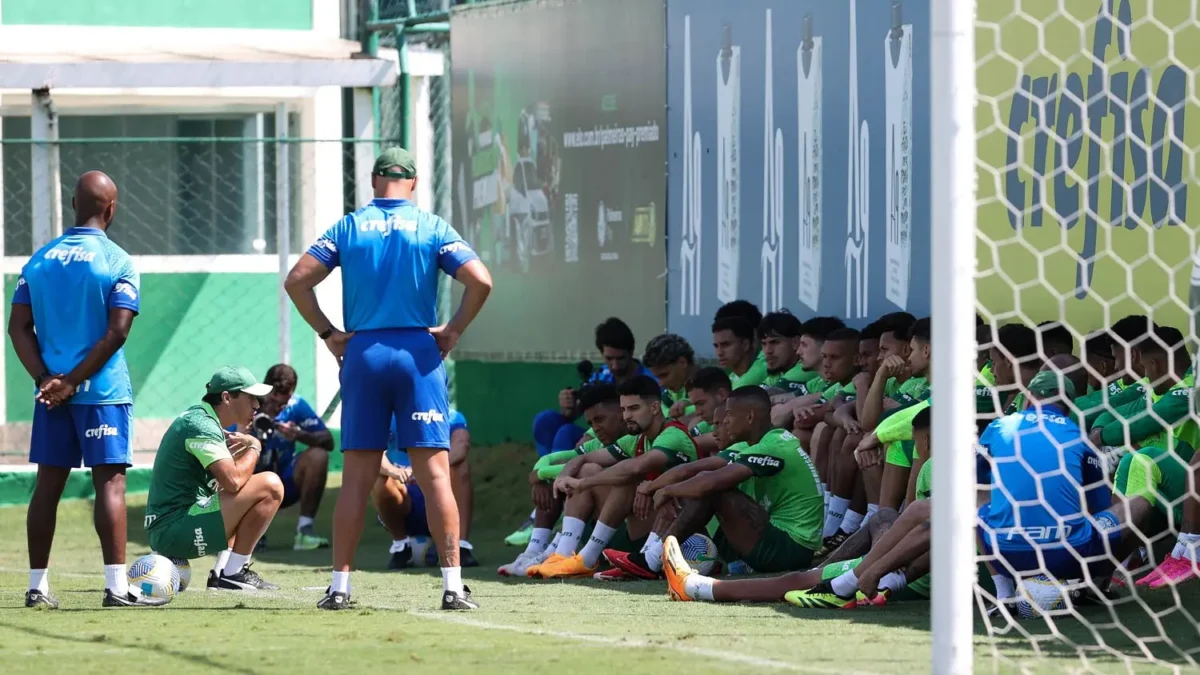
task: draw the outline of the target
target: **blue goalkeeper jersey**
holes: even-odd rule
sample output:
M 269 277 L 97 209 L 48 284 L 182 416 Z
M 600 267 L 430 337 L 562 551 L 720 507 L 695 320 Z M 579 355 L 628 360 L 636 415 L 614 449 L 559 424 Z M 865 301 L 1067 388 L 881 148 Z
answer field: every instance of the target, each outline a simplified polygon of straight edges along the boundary
M 991 485 L 991 501 L 980 509 L 979 516 L 1002 550 L 1054 547 L 1066 544 L 1081 546 L 1090 539 L 1092 527 L 1084 514 L 1101 512 L 1111 505 L 1111 491 L 1105 482 L 1100 460 L 1079 427 L 1065 411 L 1054 405 L 1044 405 L 1008 415 L 992 422 L 980 438 L 977 460 L 977 480 L 982 485 Z
M 107 330 L 109 309 L 120 308 L 139 312 L 139 278 L 129 255 L 97 228 L 73 227 L 34 253 L 23 268 L 11 303 L 31 305 L 41 356 L 49 371 L 55 374 L 66 374 L 79 365 Z M 69 403 L 76 404 L 124 404 L 133 402 L 132 385 L 123 349 L 119 349 L 101 369 L 80 385 Z
M 379 329 L 427 328 L 437 325 L 436 309 L 440 270 L 452 277 L 462 265 L 478 258 L 473 250 L 445 220 L 418 208 L 409 200 L 376 198 L 368 205 L 345 216 L 316 241 L 307 252 L 330 269 L 341 266 L 342 274 L 344 329 L 349 332 Z

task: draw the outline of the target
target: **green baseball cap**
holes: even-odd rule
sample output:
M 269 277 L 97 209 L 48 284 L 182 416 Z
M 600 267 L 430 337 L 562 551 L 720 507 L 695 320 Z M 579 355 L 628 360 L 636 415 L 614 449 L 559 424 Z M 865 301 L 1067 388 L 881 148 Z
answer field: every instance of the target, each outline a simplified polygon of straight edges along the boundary
M 1040 399 L 1046 399 L 1060 396 L 1072 400 L 1075 396 L 1075 389 L 1071 381 L 1056 371 L 1047 370 L 1040 372 L 1032 379 L 1027 388 L 1031 394 Z
M 416 179 L 416 170 L 415 159 L 411 153 L 402 147 L 392 147 L 383 151 L 376 159 L 373 167 L 372 174 L 378 176 L 393 179 Z
M 262 397 L 271 393 L 273 387 L 269 385 L 260 383 L 247 368 L 238 366 L 225 366 L 218 370 L 211 378 L 206 386 L 207 393 L 211 394 L 227 392 L 243 392 L 256 397 Z

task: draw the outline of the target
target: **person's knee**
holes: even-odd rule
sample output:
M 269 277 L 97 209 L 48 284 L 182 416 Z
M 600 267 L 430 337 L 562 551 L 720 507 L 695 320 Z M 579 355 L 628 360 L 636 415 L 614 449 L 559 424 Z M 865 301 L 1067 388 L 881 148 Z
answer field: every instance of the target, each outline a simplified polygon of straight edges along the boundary
M 326 474 L 328 470 L 329 458 L 329 451 L 323 448 L 312 447 L 306 450 L 302 453 L 297 461 L 303 464 L 306 473 L 314 472 L 317 474 Z
M 582 465 L 577 474 L 577 477 L 584 478 L 594 476 L 600 473 L 604 469 L 600 465 L 592 463 L 588 463 Z
M 928 519 L 931 513 L 930 500 L 925 499 L 912 502 L 905 506 L 905 514 L 912 514 L 908 516 L 912 518 Z
M 254 475 L 251 480 L 257 483 L 256 488 L 261 497 L 278 503 L 282 502 L 285 491 L 284 485 L 278 474 L 272 471 L 266 471 Z
M 535 415 L 533 422 L 533 434 L 535 438 L 547 444 L 552 443 L 554 437 L 558 430 L 563 425 L 563 417 L 558 411 L 546 409 Z
M 470 463 L 468 459 L 465 459 L 457 464 L 456 464 L 451 467 L 454 477 L 460 483 L 465 485 L 470 484 L 471 476 Z

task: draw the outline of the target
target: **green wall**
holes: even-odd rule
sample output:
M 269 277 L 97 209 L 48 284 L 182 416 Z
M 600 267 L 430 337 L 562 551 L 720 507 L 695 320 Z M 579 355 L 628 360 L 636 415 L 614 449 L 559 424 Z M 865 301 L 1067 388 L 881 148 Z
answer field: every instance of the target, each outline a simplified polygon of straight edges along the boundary
M 278 276 L 273 273 L 218 274 L 182 273 L 174 274 L 146 274 L 141 276 L 141 313 L 135 321 L 125 351 L 134 385 L 136 417 L 147 419 L 170 419 L 200 398 L 205 381 L 222 365 L 235 363 L 246 366 L 260 377 L 278 360 Z M 312 401 L 315 394 L 315 342 L 311 332 L 293 308 L 291 323 L 291 361 L 299 373 L 298 393 Z M 10 342 L 6 340 L 7 419 L 11 422 L 31 421 L 33 407 L 32 384 L 16 357 Z M 5 298 L 10 298 L 17 277 L 5 276 Z M 5 303 L 6 321 L 9 306 Z
M 0 6 L 0 24 L 153 27 L 204 28 L 237 28 L 311 30 L 313 21 L 311 0 L 179 0 L 53 0 L 4 0 Z
M 578 386 L 579 378 L 574 364 L 502 363 L 487 363 L 475 361 L 460 361 L 456 363 L 457 387 L 457 408 L 467 417 L 474 446 L 494 445 L 506 442 L 530 442 L 532 438 L 532 421 L 537 412 L 557 406 L 557 392 L 566 386 Z

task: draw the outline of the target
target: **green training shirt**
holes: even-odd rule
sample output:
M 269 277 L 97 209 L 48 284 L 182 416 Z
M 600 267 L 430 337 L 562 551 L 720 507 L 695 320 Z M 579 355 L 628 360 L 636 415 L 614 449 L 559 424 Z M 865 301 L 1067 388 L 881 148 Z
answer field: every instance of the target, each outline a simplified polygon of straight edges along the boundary
M 713 432 L 714 428 L 711 423 L 701 420 L 694 425 L 690 431 L 692 436 L 695 437 L 711 433 Z
M 995 412 L 995 403 L 994 394 L 995 376 L 992 370 L 992 365 L 990 360 L 979 373 L 976 379 L 975 395 L 976 399 L 976 414 L 986 414 Z
M 755 385 L 759 385 L 763 384 L 768 376 L 767 368 L 764 355 L 760 350 L 746 372 L 739 376 L 730 371 L 726 371 L 734 388 L 742 386 Z
M 928 499 L 932 491 L 932 478 L 931 474 L 932 460 L 930 459 L 924 463 L 916 479 L 915 492 L 916 499 L 921 500 Z
M 668 462 L 664 470 L 697 459 L 695 444 L 687 433 L 678 427 L 670 426 L 663 429 L 647 449 L 644 434 L 635 436 L 627 435 L 608 447 L 609 452 L 619 461 L 636 457 L 648 451 L 659 451 L 667 456 Z
M 146 509 L 146 530 L 152 530 L 187 514 L 196 514 L 219 511 L 218 484 L 206 468 L 220 459 L 232 459 L 226 444 L 224 432 L 212 407 L 204 402 L 189 408 L 172 422 L 162 439 L 154 460 Z
M 766 387 L 773 387 L 785 389 L 790 389 L 789 384 L 807 382 L 818 374 L 802 368 L 804 367 L 798 361 L 796 364 L 782 372 L 773 374 L 768 373 L 762 385 Z
M 1154 446 L 1172 448 L 1180 441 L 1187 447 L 1189 452 L 1200 442 L 1200 433 L 1194 420 L 1190 419 L 1194 383 L 1189 375 L 1160 396 L 1147 387 L 1147 396 L 1100 415 L 1095 424 L 1095 428 L 1101 428 L 1101 442 L 1107 446 L 1125 445 L 1127 425 L 1129 442 L 1141 447 Z M 1151 405 L 1148 411 L 1147 402 Z
M 793 540 L 815 551 L 821 547 L 824 515 L 824 499 L 818 475 L 809 457 L 800 446 L 799 440 L 789 432 L 781 429 L 772 429 L 756 444 L 740 453 L 735 461 L 751 470 L 754 476 L 751 495 L 767 512 L 773 525 L 789 534 Z

